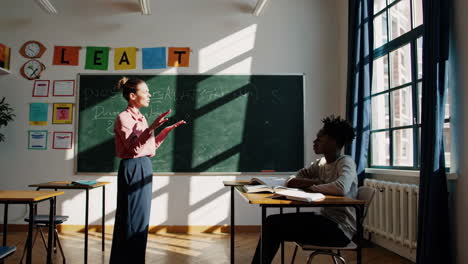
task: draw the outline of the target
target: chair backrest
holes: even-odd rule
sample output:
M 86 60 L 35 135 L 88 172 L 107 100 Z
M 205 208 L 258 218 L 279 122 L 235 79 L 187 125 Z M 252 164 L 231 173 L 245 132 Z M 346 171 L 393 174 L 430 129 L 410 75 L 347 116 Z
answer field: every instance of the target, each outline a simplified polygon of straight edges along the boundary
M 362 220 L 363 222 L 367 215 L 368 208 L 374 197 L 376 190 L 376 189 L 371 187 L 365 186 L 361 186 L 360 188 L 359 186 L 357 197 L 358 200 L 365 200 L 366 202 L 364 208 L 363 217 L 362 215 L 361 222 Z

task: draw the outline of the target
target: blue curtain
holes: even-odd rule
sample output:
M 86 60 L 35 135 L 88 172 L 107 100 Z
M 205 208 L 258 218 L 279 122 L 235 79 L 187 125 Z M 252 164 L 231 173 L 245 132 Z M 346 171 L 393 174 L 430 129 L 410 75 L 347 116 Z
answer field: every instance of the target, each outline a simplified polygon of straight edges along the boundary
M 442 263 L 452 263 L 453 259 L 450 250 L 450 237 L 447 181 L 444 155 L 443 132 L 445 108 L 444 110 L 446 83 L 446 64 L 448 59 L 449 45 L 449 20 L 450 0 L 423 0 L 423 18 L 424 22 L 423 45 L 423 81 L 422 86 L 421 151 L 420 188 L 418 234 L 417 263 L 421 264 Z
M 373 46 L 373 23 L 372 19 L 373 9 L 373 0 L 349 0 L 348 31 L 348 65 L 347 88 L 347 106 L 346 110 L 347 120 L 352 124 L 356 131 L 356 138 L 351 145 L 345 149 L 345 153 L 353 157 L 356 163 L 359 182 L 361 186 L 365 176 L 365 169 L 367 165 L 368 152 L 370 129 L 370 96 L 372 80 Z

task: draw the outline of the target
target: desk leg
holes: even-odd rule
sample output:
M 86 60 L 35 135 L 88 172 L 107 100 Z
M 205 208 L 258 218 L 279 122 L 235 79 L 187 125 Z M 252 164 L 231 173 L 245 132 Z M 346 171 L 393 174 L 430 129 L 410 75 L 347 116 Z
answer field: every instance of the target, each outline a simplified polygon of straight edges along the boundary
M 230 227 L 230 263 L 233 264 L 234 264 L 235 251 L 235 244 L 234 246 L 235 240 L 235 223 L 234 196 L 234 186 L 231 186 L 231 211 L 230 222 L 231 220 Z
M 27 247 L 27 253 L 26 262 L 27 264 L 31 264 L 32 262 L 32 235 L 34 223 L 34 205 L 33 203 L 29 203 L 29 219 L 30 219 L 28 227 Z
M 102 251 L 105 251 L 105 186 L 103 186 L 102 189 L 102 228 L 101 226 L 102 232 Z
M 3 230 L 3 246 L 6 246 L 7 241 L 7 237 L 8 219 L 8 203 L 5 203 L 4 206 L 4 213 Z
M 262 214 L 261 233 L 261 244 L 260 259 L 260 263 L 266 263 L 266 259 L 264 257 L 264 251 L 265 253 L 264 245 L 265 247 L 264 239 L 264 235 L 266 231 L 265 227 L 266 225 L 266 208 L 265 206 L 261 206 L 262 210 Z
M 48 239 L 47 258 L 47 263 L 50 264 L 52 263 L 52 251 L 53 239 L 55 235 L 55 220 L 54 222 L 55 216 L 55 199 L 51 197 L 50 201 L 49 220 L 48 235 Z
M 88 222 L 89 198 L 89 189 L 86 189 L 86 193 L 85 216 L 85 240 L 84 259 L 84 263 L 87 264 L 88 248 Z
M 362 230 L 362 225 L 363 223 L 361 222 L 363 210 L 364 209 L 363 206 L 359 205 L 357 206 L 355 206 L 356 213 L 357 233 L 357 264 L 361 264 L 362 262 Z
M 281 264 L 284 264 L 284 241 L 281 241 Z M 280 207 L 280 213 L 282 216 L 283 212 L 283 207 Z

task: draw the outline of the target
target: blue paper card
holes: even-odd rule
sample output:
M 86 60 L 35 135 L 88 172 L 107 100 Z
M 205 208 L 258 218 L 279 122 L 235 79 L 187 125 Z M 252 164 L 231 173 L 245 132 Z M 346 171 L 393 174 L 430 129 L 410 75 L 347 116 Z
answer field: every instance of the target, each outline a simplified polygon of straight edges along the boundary
M 143 48 L 142 51 L 142 56 L 143 66 L 142 64 L 143 69 L 161 69 L 166 68 L 166 48 L 164 47 L 155 47 L 153 48 Z

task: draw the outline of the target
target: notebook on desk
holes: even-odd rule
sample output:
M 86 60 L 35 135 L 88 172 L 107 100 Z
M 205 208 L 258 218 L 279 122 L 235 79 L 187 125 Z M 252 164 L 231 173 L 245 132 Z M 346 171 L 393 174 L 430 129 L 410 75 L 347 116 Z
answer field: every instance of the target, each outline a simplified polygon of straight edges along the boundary
M 71 185 L 78 186 L 91 186 L 97 184 L 97 181 L 93 180 L 88 181 L 82 180 L 76 180 L 78 181 L 73 181 L 72 180 Z

